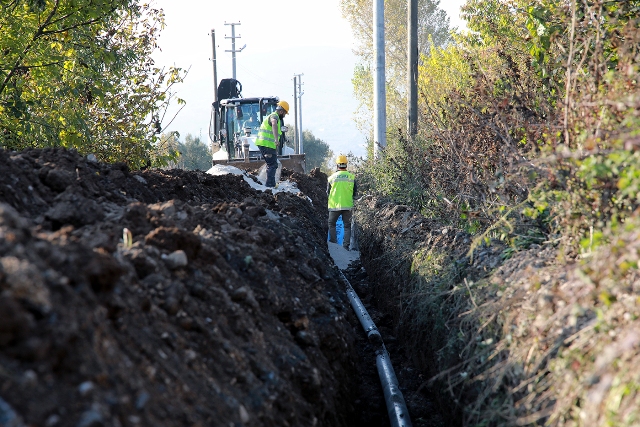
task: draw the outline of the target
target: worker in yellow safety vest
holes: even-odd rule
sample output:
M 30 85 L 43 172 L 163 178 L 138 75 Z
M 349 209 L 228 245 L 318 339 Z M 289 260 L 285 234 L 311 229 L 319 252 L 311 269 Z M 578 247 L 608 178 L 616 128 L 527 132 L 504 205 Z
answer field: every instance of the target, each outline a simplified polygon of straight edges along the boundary
M 275 112 L 265 117 L 259 129 L 255 144 L 257 145 L 267 165 L 267 179 L 265 185 L 267 187 L 276 187 L 275 176 L 278 167 L 277 158 L 277 148 L 282 132 L 280 122 L 289 111 L 289 104 L 285 101 L 279 101 Z
M 341 215 L 344 226 L 344 231 L 343 246 L 346 250 L 350 250 L 351 227 L 352 212 L 354 205 L 354 196 L 357 192 L 357 188 L 355 180 L 355 175 L 347 170 L 347 157 L 344 155 L 339 155 L 336 160 L 337 166 L 337 171 L 328 178 L 328 185 L 327 189 L 328 197 L 328 205 L 329 215 L 328 219 L 329 233 L 329 241 L 333 243 L 337 243 L 336 230 L 336 222 Z

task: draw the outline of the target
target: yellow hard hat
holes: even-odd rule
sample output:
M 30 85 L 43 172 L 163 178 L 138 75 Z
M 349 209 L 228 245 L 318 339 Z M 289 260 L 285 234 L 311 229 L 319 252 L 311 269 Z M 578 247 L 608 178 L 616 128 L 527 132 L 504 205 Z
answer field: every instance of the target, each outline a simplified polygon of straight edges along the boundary
M 288 114 L 289 108 L 289 104 L 285 101 L 281 101 L 276 105 L 279 107 L 281 107 L 286 111 L 284 112 Z
M 343 164 L 346 165 L 348 162 L 347 157 L 344 155 L 340 155 L 337 157 L 336 164 L 341 165 L 339 164 Z

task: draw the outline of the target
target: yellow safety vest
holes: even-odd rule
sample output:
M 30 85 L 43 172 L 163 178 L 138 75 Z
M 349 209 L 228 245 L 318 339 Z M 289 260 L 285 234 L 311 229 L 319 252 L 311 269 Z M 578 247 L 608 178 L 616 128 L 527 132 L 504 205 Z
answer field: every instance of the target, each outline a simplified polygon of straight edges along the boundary
M 270 120 L 274 115 L 277 119 L 278 127 L 278 137 L 281 135 L 280 118 L 277 113 L 274 112 L 265 118 L 262 123 L 257 136 L 255 143 L 258 146 L 262 146 L 271 148 L 276 149 L 276 141 L 274 141 L 273 130 Z
M 354 206 L 353 199 L 353 195 L 355 180 L 355 175 L 345 170 L 346 171 L 337 171 L 328 178 L 328 181 L 331 187 L 328 200 L 328 205 L 329 211 L 351 210 Z

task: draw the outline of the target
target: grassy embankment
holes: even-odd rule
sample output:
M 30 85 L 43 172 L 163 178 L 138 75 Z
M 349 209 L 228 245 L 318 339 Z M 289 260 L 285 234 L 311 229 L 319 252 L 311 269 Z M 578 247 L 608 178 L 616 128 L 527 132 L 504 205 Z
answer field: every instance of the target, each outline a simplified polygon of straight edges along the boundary
M 541 0 L 532 6 L 526 1 L 469 0 L 465 8 L 472 35 L 459 36 L 456 44 L 422 59 L 420 74 L 420 134 L 414 141 L 393 137 L 380 161 L 360 166 L 357 178 L 366 192 L 375 196 L 362 201 L 357 218 L 364 226 L 362 244 L 369 273 L 389 283 L 385 289 L 378 285 L 379 300 L 393 307 L 399 328 L 405 328 L 404 339 L 416 362 L 433 377 L 425 386 L 434 387 L 460 410 L 464 426 L 552 425 L 557 426 L 631 426 L 640 424 L 640 283 L 637 264 L 640 257 L 639 215 L 640 175 L 640 35 L 640 2 L 556 2 Z

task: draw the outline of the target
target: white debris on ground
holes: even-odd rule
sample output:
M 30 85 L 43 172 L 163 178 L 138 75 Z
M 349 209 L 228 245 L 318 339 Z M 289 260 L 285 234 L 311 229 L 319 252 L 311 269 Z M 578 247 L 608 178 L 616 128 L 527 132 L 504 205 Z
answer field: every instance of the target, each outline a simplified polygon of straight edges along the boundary
M 360 258 L 360 252 L 354 250 L 348 251 L 340 244 L 335 243 L 327 242 L 330 255 L 333 259 L 335 264 L 339 269 L 343 270 L 347 269 L 351 262 Z
M 213 175 L 223 175 L 227 174 L 242 175 L 244 180 L 253 188 L 260 191 L 270 190 L 274 193 L 285 192 L 296 194 L 300 192 L 300 191 L 295 183 L 287 180 L 278 182 L 278 186 L 275 188 L 269 188 L 265 186 L 263 181 L 245 171 L 233 166 L 227 165 L 215 165 L 205 173 Z M 309 203 L 313 201 L 307 196 Z

